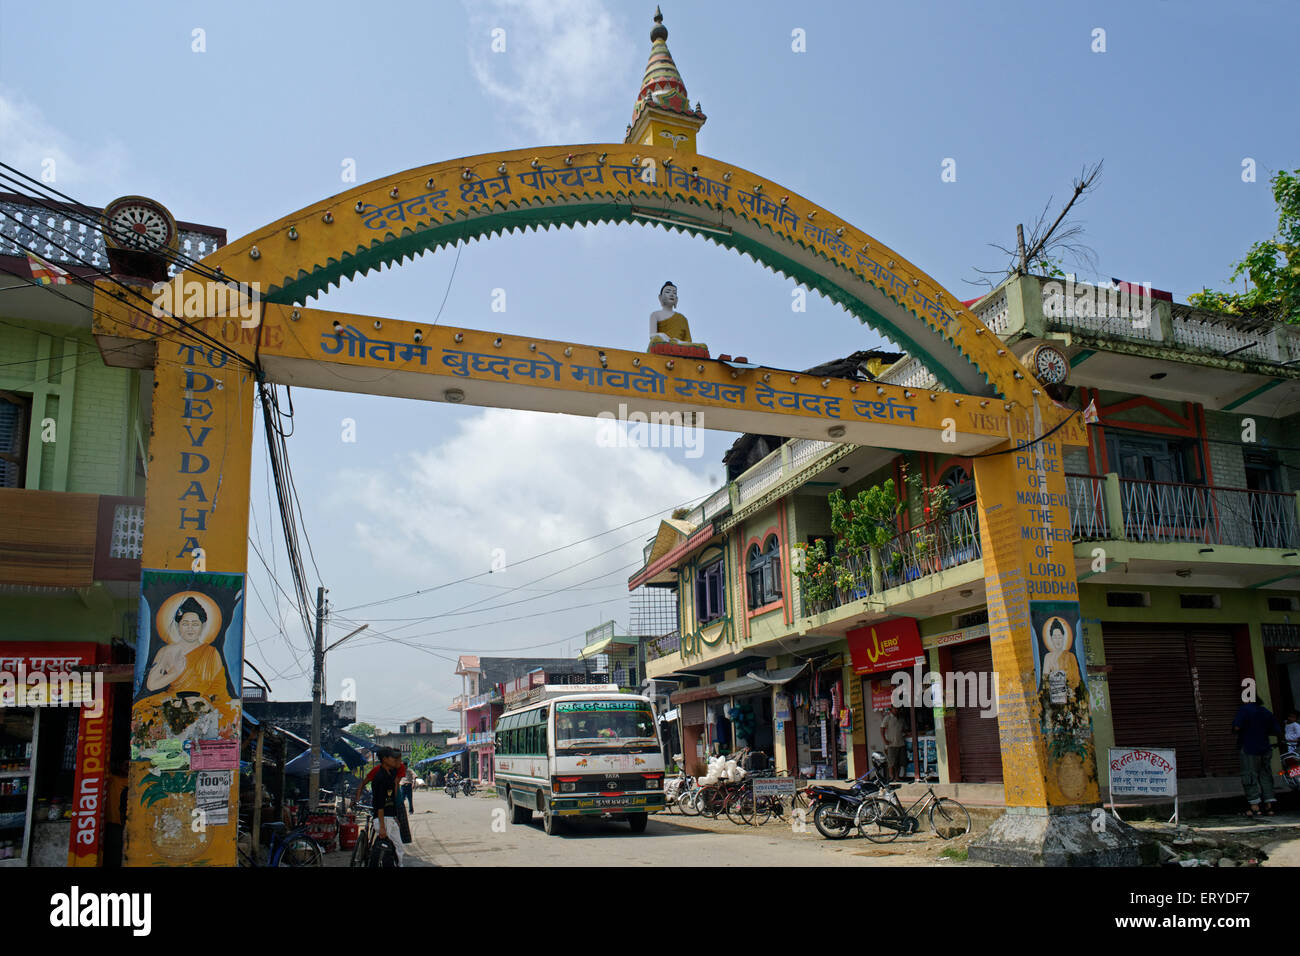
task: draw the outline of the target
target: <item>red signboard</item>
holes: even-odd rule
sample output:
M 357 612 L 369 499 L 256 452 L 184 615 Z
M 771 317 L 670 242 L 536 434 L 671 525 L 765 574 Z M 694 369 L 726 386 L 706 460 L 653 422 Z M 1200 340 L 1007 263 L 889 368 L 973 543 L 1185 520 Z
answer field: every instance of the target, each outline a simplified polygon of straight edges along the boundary
M 912 618 L 898 618 L 850 630 L 846 634 L 854 670 L 859 674 L 868 674 L 886 672 L 902 668 L 911 668 L 923 652 L 917 621 Z
M 72 667 L 96 663 L 96 656 L 101 645 L 90 642 L 40 641 L 0 642 L 0 671 L 16 672 L 20 663 L 28 673 L 39 671 L 47 673 L 65 671 Z
M 103 837 L 106 818 L 106 792 L 111 744 L 112 712 L 112 694 L 105 691 L 100 708 L 84 707 L 80 710 L 72 804 L 73 812 L 67 861 L 68 866 L 97 867 L 101 865 L 104 841 Z M 84 647 L 101 648 L 99 658 L 107 659 L 107 649 L 100 645 L 89 644 Z M 86 664 L 96 660 L 96 652 L 92 650 Z

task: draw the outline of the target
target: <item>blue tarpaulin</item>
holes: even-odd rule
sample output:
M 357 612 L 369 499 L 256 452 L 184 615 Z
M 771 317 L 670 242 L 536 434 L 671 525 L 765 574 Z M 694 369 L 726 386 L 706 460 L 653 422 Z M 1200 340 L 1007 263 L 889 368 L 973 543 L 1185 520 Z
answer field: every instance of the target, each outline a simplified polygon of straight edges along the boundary
M 420 767 L 458 756 L 466 752 L 465 748 L 448 752 L 433 757 L 427 758 L 416 763 L 415 766 Z
M 311 753 L 309 749 L 286 763 L 284 770 L 285 774 L 300 776 L 310 776 L 311 760 Z M 321 771 L 327 771 L 342 768 L 345 763 L 329 753 L 321 752 Z

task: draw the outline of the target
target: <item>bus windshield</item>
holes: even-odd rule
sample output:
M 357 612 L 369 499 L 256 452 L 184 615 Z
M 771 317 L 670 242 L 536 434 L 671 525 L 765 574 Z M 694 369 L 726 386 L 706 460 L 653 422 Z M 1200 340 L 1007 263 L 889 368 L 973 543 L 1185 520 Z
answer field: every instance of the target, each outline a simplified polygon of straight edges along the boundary
M 562 702 L 555 703 L 555 743 L 557 748 L 635 743 L 658 743 L 653 715 L 648 704 L 642 701 L 594 700 Z

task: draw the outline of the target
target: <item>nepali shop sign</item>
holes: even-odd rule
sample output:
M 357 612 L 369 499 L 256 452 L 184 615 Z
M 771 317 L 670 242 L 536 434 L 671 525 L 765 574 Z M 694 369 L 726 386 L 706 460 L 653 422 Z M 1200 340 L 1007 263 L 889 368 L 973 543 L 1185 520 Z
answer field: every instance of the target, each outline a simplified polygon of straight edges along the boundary
M 1171 749 L 1121 748 L 1109 748 L 1108 755 L 1111 800 L 1118 795 L 1130 795 L 1152 797 L 1177 797 L 1176 751 Z
M 916 618 L 898 618 L 847 631 L 846 635 L 855 674 L 868 674 L 885 672 L 912 667 L 924 654 Z

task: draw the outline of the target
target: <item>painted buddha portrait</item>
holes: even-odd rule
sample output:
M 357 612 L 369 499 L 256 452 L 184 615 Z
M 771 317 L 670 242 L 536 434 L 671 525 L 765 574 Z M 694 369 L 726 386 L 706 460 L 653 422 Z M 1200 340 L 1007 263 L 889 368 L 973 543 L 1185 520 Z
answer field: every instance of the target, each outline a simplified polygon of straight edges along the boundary
M 150 693 L 167 689 L 173 694 L 189 691 L 196 692 L 206 697 L 220 697 L 228 693 L 224 664 L 218 651 L 213 645 L 221 630 L 222 614 L 215 601 L 198 591 L 183 591 L 163 602 L 156 617 L 157 633 L 165 646 L 159 649 L 146 676 L 145 685 Z
M 1043 660 L 1041 681 L 1051 686 L 1053 702 L 1060 702 L 1063 694 L 1076 695 L 1082 680 L 1076 656 L 1071 648 L 1072 638 L 1070 626 L 1061 617 L 1052 617 L 1044 624 L 1043 637 L 1047 650 Z

